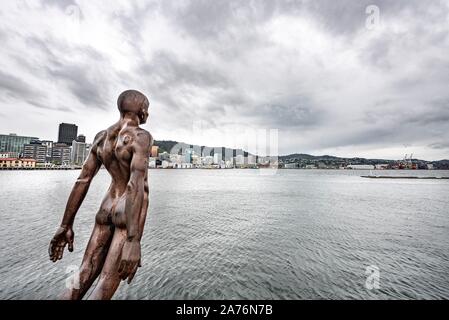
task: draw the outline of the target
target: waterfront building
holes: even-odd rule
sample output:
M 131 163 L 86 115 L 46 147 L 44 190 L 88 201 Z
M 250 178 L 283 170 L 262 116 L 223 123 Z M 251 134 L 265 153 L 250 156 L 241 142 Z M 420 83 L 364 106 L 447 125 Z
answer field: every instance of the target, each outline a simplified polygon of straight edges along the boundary
M 203 157 L 202 160 L 203 165 L 209 166 L 213 164 L 214 160 L 215 159 L 211 156 L 205 156 L 207 157 Z
M 298 164 L 296 163 L 287 163 L 283 166 L 285 166 L 285 169 L 296 169 L 298 168 Z
M 160 153 L 158 156 L 158 158 L 162 161 L 168 161 L 170 158 L 170 154 L 167 152 L 162 152 L 164 153 Z
M 243 166 L 245 163 L 245 159 L 243 154 L 238 154 L 235 158 L 235 164 L 238 166 Z
M 192 154 L 192 164 L 196 166 L 196 167 L 201 166 L 201 158 L 200 156 L 196 154 Z
M 219 164 L 221 160 L 221 154 L 217 153 L 214 153 L 213 160 L 213 164 Z
M 255 165 L 256 163 L 256 156 L 252 155 L 248 155 L 247 159 L 247 163 L 250 165 Z
M 52 159 L 52 151 L 54 142 L 53 141 L 45 140 L 41 140 L 42 145 L 45 146 L 46 146 L 46 162 L 50 163 Z
M 170 162 L 173 164 L 177 164 L 181 165 L 183 158 L 182 160 L 182 155 L 174 154 L 170 154 Z
M 69 164 L 71 160 L 71 148 L 65 144 L 61 143 L 56 143 L 53 145 L 52 154 L 52 161 L 54 164 L 61 165 L 69 165 Z
M 71 145 L 73 140 L 76 140 L 77 138 L 78 131 L 78 127 L 74 124 L 61 123 L 59 126 L 58 139 L 58 143 L 63 143 L 67 145 Z
M 156 168 L 157 162 L 157 158 L 155 157 L 150 157 L 149 160 L 148 167 L 151 168 Z
M 86 143 L 86 136 L 81 134 L 77 136 L 76 141 L 79 142 Z
M 193 151 L 192 149 L 188 149 L 185 151 L 184 158 L 184 162 L 190 164 L 192 163 L 192 155 Z
M 35 168 L 36 166 L 36 160 L 32 159 L 28 159 L 8 158 L 3 158 L 1 159 L 0 160 L 0 168 Z
M 0 154 L 0 158 L 18 158 L 19 156 L 20 155 L 16 152 L 3 152 L 1 153 Z
M 71 163 L 75 165 L 83 165 L 89 154 L 90 149 L 90 145 L 87 144 L 83 142 L 79 142 L 74 140 L 72 143 L 71 154 Z
M 150 153 L 150 156 L 156 158 L 158 157 L 158 153 L 159 147 L 157 146 L 152 146 Z
M 39 138 L 35 137 L 19 136 L 16 134 L 11 134 L 7 135 L 0 135 L 0 153 L 13 153 L 19 156 L 23 153 L 24 145 L 29 143 L 34 140 L 39 140 Z
M 37 163 L 46 163 L 47 161 L 47 146 L 42 144 L 42 142 L 38 140 L 34 140 L 29 143 L 24 145 L 23 157 L 29 159 L 35 159 Z

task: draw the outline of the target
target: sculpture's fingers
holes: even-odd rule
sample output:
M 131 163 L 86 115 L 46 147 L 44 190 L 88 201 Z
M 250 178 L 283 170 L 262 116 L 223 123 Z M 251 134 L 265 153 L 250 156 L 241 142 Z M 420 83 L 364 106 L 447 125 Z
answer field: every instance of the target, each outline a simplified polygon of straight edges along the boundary
M 123 276 L 122 280 L 126 280 L 128 277 L 130 273 L 130 270 L 132 266 L 132 262 L 128 261 L 126 264 L 123 274 Z
M 58 252 L 58 258 L 56 259 L 60 260 L 62 259 L 64 250 L 64 246 L 60 246 Z
M 48 249 L 48 255 L 49 253 L 50 260 L 52 260 L 53 252 L 53 243 L 51 242 Z
M 140 264 L 138 262 L 138 265 L 137 263 L 131 272 L 128 278 L 128 282 L 126 283 L 130 284 L 132 281 L 138 269 Z
M 49 248 L 49 252 L 50 260 L 52 260 L 52 259 L 55 254 L 56 249 L 57 245 L 57 241 L 53 238 L 50 243 Z
M 69 252 L 73 252 L 74 247 L 73 246 L 73 239 L 71 239 L 68 244 L 68 248 Z
M 60 248 L 61 247 L 57 246 L 56 245 L 53 257 L 53 262 L 56 262 L 58 260 L 60 252 Z
M 125 269 L 126 263 L 126 261 L 122 260 L 120 263 L 118 270 L 119 276 L 122 280 L 123 278 L 123 274 Z
M 51 257 L 52 262 L 56 262 L 57 258 L 57 250 L 55 247 L 55 251 L 53 252 L 52 259 Z
M 136 265 L 136 263 L 132 262 L 130 262 L 127 267 L 128 267 L 127 270 L 125 281 L 127 277 L 128 279 L 128 281 L 130 276 L 131 276 L 134 269 Z

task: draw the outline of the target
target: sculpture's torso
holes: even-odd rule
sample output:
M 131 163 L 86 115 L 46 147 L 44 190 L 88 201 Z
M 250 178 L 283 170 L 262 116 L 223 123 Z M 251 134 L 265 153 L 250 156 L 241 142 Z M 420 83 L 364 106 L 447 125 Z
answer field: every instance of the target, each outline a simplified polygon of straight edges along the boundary
M 100 137 L 97 143 L 97 156 L 99 160 L 104 166 L 109 173 L 112 179 L 109 189 L 103 200 L 100 208 L 96 216 L 97 223 L 102 224 L 112 224 L 120 228 L 126 228 L 125 206 L 126 200 L 126 190 L 130 176 L 130 168 L 132 156 L 132 144 L 135 139 L 138 132 L 143 130 L 137 127 L 130 127 L 117 124 L 100 133 Z

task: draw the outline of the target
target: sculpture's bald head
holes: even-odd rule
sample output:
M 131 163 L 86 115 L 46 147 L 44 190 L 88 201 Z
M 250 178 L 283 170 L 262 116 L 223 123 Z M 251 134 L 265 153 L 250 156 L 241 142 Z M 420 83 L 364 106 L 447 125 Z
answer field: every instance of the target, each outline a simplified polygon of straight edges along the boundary
M 146 96 L 140 92 L 135 90 L 127 90 L 120 94 L 117 102 L 118 108 L 122 116 L 127 113 L 131 113 L 136 114 L 139 118 L 140 124 L 144 124 L 148 118 L 148 114 L 149 102 Z

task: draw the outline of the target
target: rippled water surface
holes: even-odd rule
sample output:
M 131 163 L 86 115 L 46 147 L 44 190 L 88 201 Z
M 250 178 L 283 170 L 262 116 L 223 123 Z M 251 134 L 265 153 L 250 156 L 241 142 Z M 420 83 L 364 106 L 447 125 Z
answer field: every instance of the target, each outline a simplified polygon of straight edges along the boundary
M 360 178 L 361 171 L 280 170 L 276 175 L 260 175 L 257 170 L 151 170 L 150 175 L 150 209 L 143 241 L 143 264 L 131 285 L 121 284 L 115 299 L 338 299 L 449 299 L 449 180 L 373 180 Z M 63 261 L 53 264 L 47 259 L 47 246 L 62 216 L 68 195 L 79 171 L 0 171 L 0 253 L 0 299 L 54 299 L 64 290 L 67 268 L 80 264 L 94 221 L 94 216 L 110 180 L 106 170 L 100 170 L 75 221 L 75 252 L 65 254 Z M 367 278 L 365 271 L 369 265 L 380 269 L 380 289 L 368 290 L 365 285 Z M 412 173 L 417 174 L 449 175 L 442 171 Z

